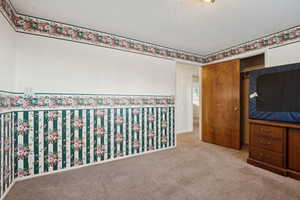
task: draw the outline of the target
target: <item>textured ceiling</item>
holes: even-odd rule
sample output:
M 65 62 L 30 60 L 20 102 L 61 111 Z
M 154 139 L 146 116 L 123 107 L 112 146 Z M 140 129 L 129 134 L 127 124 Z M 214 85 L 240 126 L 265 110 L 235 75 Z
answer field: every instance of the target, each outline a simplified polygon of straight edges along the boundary
M 199 0 L 129 0 L 125 1 L 115 0 L 87 0 L 83 1 L 65 0 L 11 0 L 18 13 L 25 14 L 94 29 L 164 46 L 184 50 L 202 55 L 206 55 L 232 46 L 295 26 L 300 24 L 300 0 L 218 0 L 213 4 L 207 4 L 199 3 Z

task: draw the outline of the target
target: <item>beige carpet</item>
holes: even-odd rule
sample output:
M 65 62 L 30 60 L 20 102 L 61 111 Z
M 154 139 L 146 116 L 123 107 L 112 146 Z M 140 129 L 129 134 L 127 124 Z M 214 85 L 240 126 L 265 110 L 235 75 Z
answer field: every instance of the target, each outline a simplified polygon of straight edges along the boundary
M 173 200 L 272 200 L 300 200 L 300 181 L 296 181 L 292 179 L 283 177 L 261 169 L 246 164 L 247 151 L 236 151 L 200 142 L 195 134 L 183 134 L 178 137 L 178 147 L 174 149 L 99 165 L 37 178 L 17 183 L 8 195 L 6 200 Z

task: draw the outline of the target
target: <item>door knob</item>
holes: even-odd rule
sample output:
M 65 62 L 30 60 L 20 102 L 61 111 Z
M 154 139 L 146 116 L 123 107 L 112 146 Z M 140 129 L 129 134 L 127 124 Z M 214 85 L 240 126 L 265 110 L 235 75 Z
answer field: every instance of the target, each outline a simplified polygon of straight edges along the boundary
M 237 112 L 241 109 L 239 107 L 235 107 L 234 110 L 236 112 Z

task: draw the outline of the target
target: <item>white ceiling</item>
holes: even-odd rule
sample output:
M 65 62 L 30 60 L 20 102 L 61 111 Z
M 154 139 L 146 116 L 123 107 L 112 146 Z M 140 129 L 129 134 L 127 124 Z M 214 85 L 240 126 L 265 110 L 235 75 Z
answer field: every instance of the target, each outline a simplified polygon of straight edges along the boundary
M 83 0 L 11 0 L 17 11 L 20 13 L 90 28 L 156 44 L 205 55 L 264 36 L 268 34 L 274 33 L 293 26 L 300 25 L 300 0 L 218 0 L 213 4 L 207 4 L 199 3 L 198 0 Z

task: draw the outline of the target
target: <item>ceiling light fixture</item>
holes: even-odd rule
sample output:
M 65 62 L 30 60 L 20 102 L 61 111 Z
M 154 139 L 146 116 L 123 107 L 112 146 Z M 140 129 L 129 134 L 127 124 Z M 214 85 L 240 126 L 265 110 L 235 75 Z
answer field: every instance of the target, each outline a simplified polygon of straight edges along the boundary
M 216 1 L 214 0 L 201 0 L 202 2 L 209 3 L 214 3 Z

